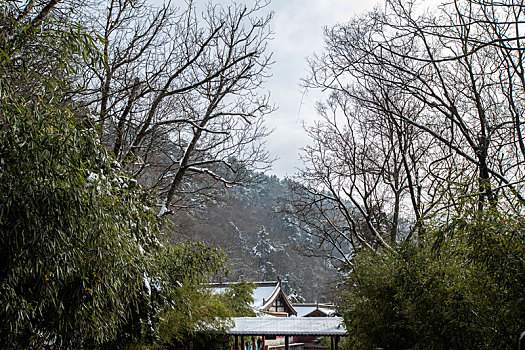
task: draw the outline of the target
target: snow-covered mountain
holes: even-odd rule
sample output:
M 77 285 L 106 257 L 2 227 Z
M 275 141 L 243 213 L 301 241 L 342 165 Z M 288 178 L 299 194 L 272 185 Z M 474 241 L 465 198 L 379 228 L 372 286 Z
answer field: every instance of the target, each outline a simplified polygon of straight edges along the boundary
M 328 262 L 318 257 L 308 257 L 303 255 L 303 246 L 315 246 L 310 236 L 298 229 L 294 223 L 294 218 L 283 212 L 283 207 L 291 195 L 288 185 L 291 180 L 282 180 L 274 176 L 259 175 L 260 181 L 246 187 L 239 187 L 224 191 L 221 199 L 187 212 L 180 212 L 175 218 L 179 238 L 201 240 L 207 243 L 220 246 L 225 250 L 230 263 L 231 273 L 228 277 L 229 280 L 274 280 L 279 276 L 283 281 L 283 285 L 287 294 L 296 296 L 297 303 L 303 300 L 323 302 L 333 301 L 332 284 L 337 274 Z

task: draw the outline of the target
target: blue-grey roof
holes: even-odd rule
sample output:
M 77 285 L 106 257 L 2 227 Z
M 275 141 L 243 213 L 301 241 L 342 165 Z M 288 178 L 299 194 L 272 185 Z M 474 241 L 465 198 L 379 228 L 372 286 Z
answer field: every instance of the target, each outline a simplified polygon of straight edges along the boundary
M 226 333 L 232 335 L 249 335 L 253 336 L 260 335 L 284 336 L 286 335 L 290 336 L 294 335 L 299 336 L 345 336 L 347 333 L 341 317 L 238 317 L 233 319 L 234 326 Z

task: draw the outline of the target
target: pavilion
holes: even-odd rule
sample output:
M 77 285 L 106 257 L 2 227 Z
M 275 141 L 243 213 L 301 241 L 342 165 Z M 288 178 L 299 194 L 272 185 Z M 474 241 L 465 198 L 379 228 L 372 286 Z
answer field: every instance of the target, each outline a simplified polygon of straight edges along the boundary
M 235 336 L 235 350 L 239 350 L 239 336 L 241 345 L 245 343 L 244 337 L 251 337 L 254 344 L 253 349 L 255 349 L 255 337 L 259 336 L 263 336 L 263 350 L 265 337 L 274 337 L 279 336 L 285 338 L 284 349 L 289 350 L 290 346 L 289 339 L 294 336 L 329 336 L 331 339 L 331 350 L 338 350 L 338 344 L 341 336 L 346 336 L 347 332 L 341 317 L 238 317 L 233 319 L 234 325 L 227 333 L 230 336 Z

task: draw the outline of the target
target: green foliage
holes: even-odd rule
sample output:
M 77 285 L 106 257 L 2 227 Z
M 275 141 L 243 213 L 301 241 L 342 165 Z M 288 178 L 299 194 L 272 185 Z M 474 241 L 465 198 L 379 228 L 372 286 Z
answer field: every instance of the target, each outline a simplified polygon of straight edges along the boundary
M 17 8 L 17 2 L 3 1 L 0 5 L 0 97 L 4 99 L 15 96 L 23 97 L 29 100 L 39 99 L 57 105 L 66 106 L 63 97 L 81 87 L 75 87 L 76 76 L 79 72 L 80 62 L 97 67 L 101 66 L 101 57 L 96 48 L 97 38 L 78 25 L 70 22 L 66 16 L 58 18 L 50 14 L 37 21 L 38 15 L 45 5 L 50 5 L 53 1 L 44 1 L 36 5 L 29 3 L 26 9 Z M 71 9 L 63 8 L 64 13 Z M 69 6 L 79 5 L 73 2 Z
M 119 324 L 125 317 L 127 305 L 133 303 L 144 288 L 144 279 L 152 268 L 159 248 L 158 236 L 159 225 L 150 201 L 133 180 L 120 171 L 118 166 L 101 146 L 97 145 L 93 129 L 86 127 L 87 121 L 72 118 L 66 111 L 49 105 L 21 100 L 17 103 L 1 103 L 0 108 L 1 129 L 0 134 L 0 217 L 1 301 L 2 339 L 21 344 L 36 337 L 46 339 L 57 337 L 57 342 L 81 342 L 87 338 L 99 342 L 113 337 Z
M 400 244 L 393 253 L 385 251 L 374 252 L 364 251 L 357 255 L 348 288 L 343 293 L 344 304 L 342 308 L 350 336 L 347 342 L 347 347 L 356 349 L 379 347 L 390 349 L 475 349 L 516 348 L 518 335 L 525 327 L 525 223 L 524 217 L 507 214 L 501 210 L 490 209 L 481 213 L 469 212 L 444 225 L 438 222 L 434 227 L 426 226 L 427 234 L 417 241 Z
M 31 12 L 17 12 L 14 4 L 3 2 L 0 11 L 2 25 L 0 29 L 1 58 L 0 115 L 0 291 L 0 343 L 16 348 L 38 348 L 45 344 L 61 347 L 76 347 L 99 344 L 115 337 L 120 327 L 128 318 L 130 305 L 135 305 L 148 294 L 146 283 L 149 274 L 155 273 L 155 263 L 162 249 L 158 238 L 160 223 L 153 209 L 153 200 L 120 167 L 97 141 L 93 124 L 87 115 L 73 115 L 69 109 L 75 105 L 65 98 L 72 84 L 77 59 L 92 60 L 97 56 L 90 39 L 80 28 L 56 21 L 50 15 L 41 20 Z
M 254 317 L 255 313 L 252 307 L 250 306 L 253 302 L 253 295 L 252 295 L 255 285 L 249 282 L 238 282 L 228 287 L 224 293 L 215 296 L 219 302 L 223 303 L 228 311 L 228 317 Z
M 219 248 L 205 246 L 204 244 L 192 242 L 165 246 L 148 278 L 148 292 L 136 303 L 129 306 L 126 321 L 120 329 L 116 338 L 104 344 L 105 348 L 145 349 L 169 347 L 173 343 L 182 342 L 196 334 L 202 324 L 209 325 L 209 331 L 214 332 L 219 329 L 223 329 L 224 321 L 219 318 L 223 316 L 222 309 L 212 305 L 210 295 L 206 294 L 203 285 L 214 274 L 223 272 L 225 261 L 223 252 Z
M 197 326 L 222 315 L 224 307 L 212 305 L 200 285 L 224 267 L 224 256 L 219 250 L 199 244 L 179 244 L 172 247 L 161 238 L 163 223 L 155 213 L 156 199 L 153 194 L 145 192 L 99 143 L 95 123 L 70 98 L 73 91 L 78 59 L 95 65 L 99 56 L 94 49 L 94 39 L 77 26 L 48 16 L 41 21 L 35 21 L 46 2 L 25 14 L 11 2 L 2 2 L 0 6 L 0 304 L 0 344 L 10 348 L 108 348 L 137 347 L 155 342 L 162 316 L 177 308 L 180 325 L 171 330 L 179 334 L 194 333 Z M 202 306 L 207 303 L 213 306 L 202 312 Z
M 224 344 L 220 340 L 226 329 L 231 326 L 229 319 L 233 317 L 248 316 L 255 316 L 250 306 L 253 301 L 252 296 L 254 285 L 246 282 L 240 282 L 229 287 L 223 294 L 213 294 L 212 290 L 202 285 L 197 286 L 187 282 L 177 289 L 177 300 L 184 301 L 175 304 L 163 314 L 164 321 L 161 325 L 159 343 L 161 348 L 181 348 L 191 343 L 195 349 L 209 349 L 224 348 Z

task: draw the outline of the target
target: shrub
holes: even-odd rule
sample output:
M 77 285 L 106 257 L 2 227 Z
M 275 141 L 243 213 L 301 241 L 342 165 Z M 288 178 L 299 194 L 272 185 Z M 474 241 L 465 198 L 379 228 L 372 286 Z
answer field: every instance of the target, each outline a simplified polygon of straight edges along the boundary
M 500 210 L 488 209 L 483 212 L 466 213 L 444 224 L 427 225 L 425 236 L 412 241 L 399 244 L 393 252 L 382 250 L 376 252 L 364 251 L 357 254 L 347 287 L 342 294 L 344 300 L 342 308 L 350 336 L 346 345 L 351 348 L 422 349 L 475 349 L 516 348 L 519 333 L 525 328 L 525 227 L 524 217 L 504 213 Z

